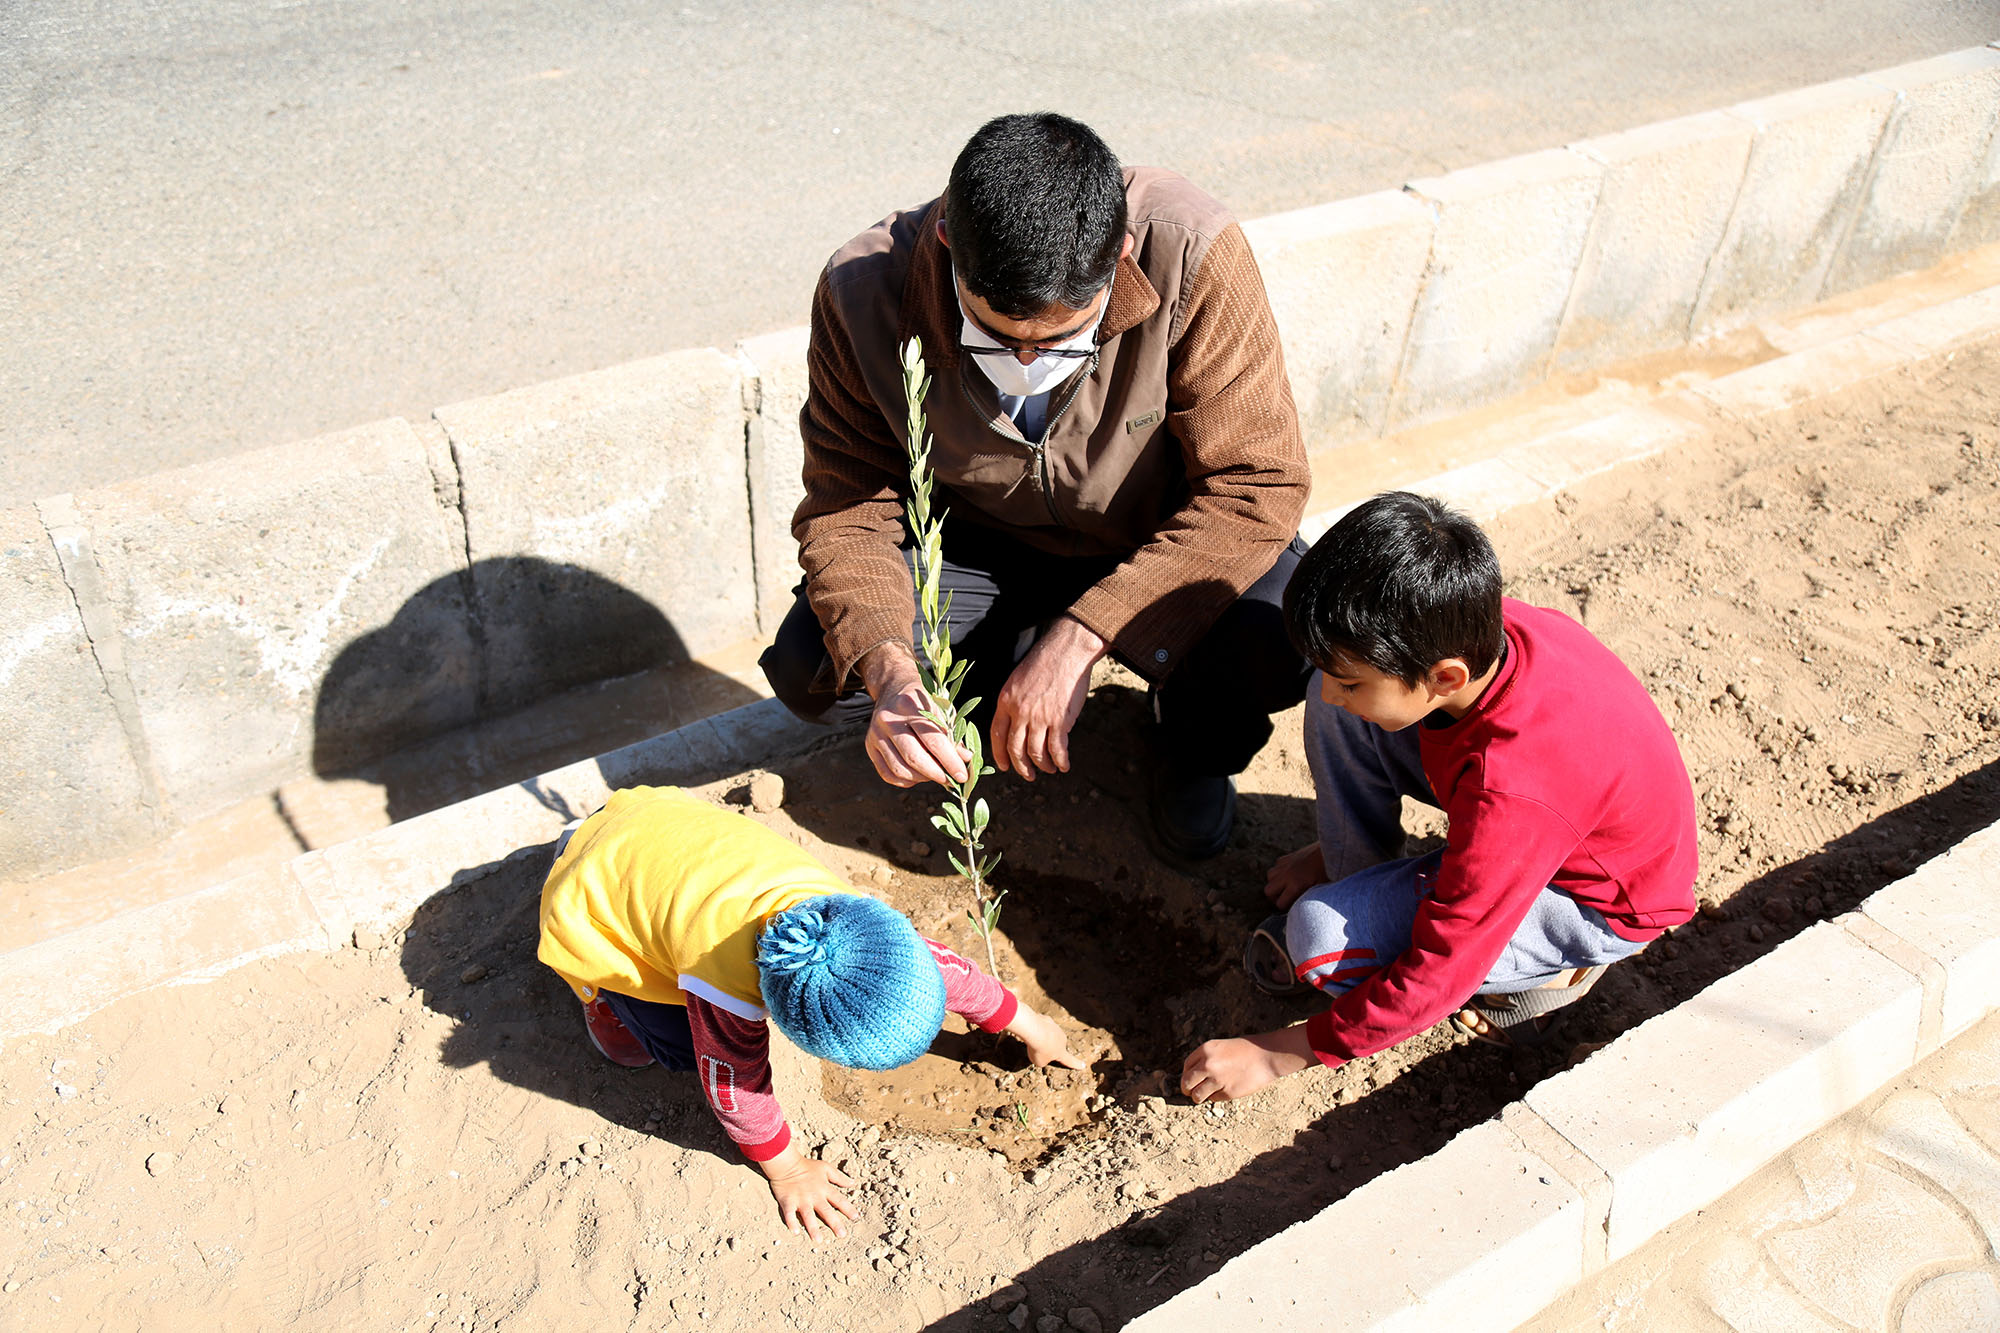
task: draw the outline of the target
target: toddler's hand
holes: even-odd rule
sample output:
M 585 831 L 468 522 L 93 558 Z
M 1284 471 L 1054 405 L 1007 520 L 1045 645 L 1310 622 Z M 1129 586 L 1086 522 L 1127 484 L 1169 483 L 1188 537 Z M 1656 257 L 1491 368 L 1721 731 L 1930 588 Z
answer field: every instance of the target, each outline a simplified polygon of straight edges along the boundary
M 1068 1048 L 1066 1034 L 1054 1021 L 1023 1004 L 1018 1007 L 1015 1017 L 1006 1030 L 1021 1040 L 1032 1063 L 1039 1067 L 1056 1064 L 1080 1071 L 1088 1070 L 1088 1062 L 1072 1054 Z
M 1325 881 L 1326 871 L 1320 844 L 1315 843 L 1281 857 L 1268 872 L 1264 894 L 1279 909 L 1288 909 L 1306 891 Z
M 845 1238 L 847 1230 L 842 1219 L 859 1220 L 839 1190 L 852 1187 L 852 1180 L 832 1165 L 804 1155 L 795 1145 L 789 1145 L 778 1157 L 759 1164 L 766 1174 L 784 1224 L 795 1233 L 802 1231 L 816 1244 L 821 1238 L 819 1227 L 824 1224 L 836 1237 Z

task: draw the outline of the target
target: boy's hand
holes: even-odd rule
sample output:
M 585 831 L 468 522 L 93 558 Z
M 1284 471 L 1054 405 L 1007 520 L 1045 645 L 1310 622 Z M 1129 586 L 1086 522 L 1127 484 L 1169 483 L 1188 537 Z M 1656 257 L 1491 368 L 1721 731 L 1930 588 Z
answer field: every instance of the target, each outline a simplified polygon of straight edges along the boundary
M 1023 1004 L 1017 1008 L 1015 1017 L 1005 1030 L 1014 1035 L 1022 1042 L 1032 1063 L 1039 1067 L 1055 1064 L 1085 1072 L 1089 1064 L 1068 1050 L 1066 1034 L 1053 1020 Z
M 1212 1040 L 1202 1044 L 1185 1060 L 1180 1088 L 1193 1102 L 1236 1100 L 1253 1094 L 1277 1079 L 1308 1067 L 1315 1062 L 1304 1023 L 1278 1031 L 1241 1038 Z
M 758 1164 L 766 1175 L 784 1223 L 794 1233 L 802 1231 L 816 1244 L 821 1238 L 819 1227 L 824 1224 L 836 1237 L 845 1238 L 847 1230 L 842 1218 L 859 1220 L 839 1190 L 852 1187 L 852 1180 L 832 1165 L 804 1155 L 795 1144 L 790 1144 L 777 1157 Z
M 1288 909 L 1306 891 L 1326 881 L 1326 869 L 1320 845 L 1315 843 L 1281 857 L 1269 870 L 1264 891 L 1267 898 L 1279 909 Z

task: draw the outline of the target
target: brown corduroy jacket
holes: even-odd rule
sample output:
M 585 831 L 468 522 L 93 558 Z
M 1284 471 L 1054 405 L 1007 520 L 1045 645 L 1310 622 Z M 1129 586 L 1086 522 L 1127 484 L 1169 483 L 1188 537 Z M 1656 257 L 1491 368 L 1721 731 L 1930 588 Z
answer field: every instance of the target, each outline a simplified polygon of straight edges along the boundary
M 811 319 L 808 398 L 801 415 L 806 495 L 793 520 L 810 601 L 824 629 L 835 682 L 848 683 L 860 657 L 886 641 L 909 642 L 915 612 L 911 579 L 904 560 L 905 416 L 898 347 L 918 336 L 934 383 L 926 403 L 940 503 L 953 523 L 980 522 L 1053 554 L 1124 558 L 1069 609 L 1123 661 L 1153 681 L 1164 680 L 1225 608 L 1273 564 L 1303 515 L 1310 477 L 1275 324 L 1247 239 L 1220 203 L 1171 171 L 1142 168 L 1126 172 L 1131 255 L 1119 263 L 1093 358 L 1055 389 L 1042 444 L 1027 442 L 1001 409 L 995 387 L 959 349 L 960 316 L 948 252 L 935 235 L 942 199 L 890 216 L 834 253 L 817 285 Z

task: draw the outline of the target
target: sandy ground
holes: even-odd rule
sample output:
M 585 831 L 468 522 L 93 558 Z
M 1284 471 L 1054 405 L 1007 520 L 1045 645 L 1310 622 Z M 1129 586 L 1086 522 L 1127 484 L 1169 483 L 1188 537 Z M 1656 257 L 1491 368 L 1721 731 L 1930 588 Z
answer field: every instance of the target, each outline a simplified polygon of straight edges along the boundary
M 400 936 L 330 955 L 286 958 L 120 1003 L 63 1034 L 11 1042 L 0 1056 L 0 1323 L 89 1328 L 715 1328 L 1114 1328 L 1396 1163 L 1422 1156 L 1604 1041 L 1904 872 L 2000 814 L 2000 656 L 1994 550 L 2000 527 L 2000 355 L 1988 350 L 1600 479 L 1495 529 L 1514 595 L 1576 613 L 1631 663 L 1680 735 L 1702 806 L 1702 916 L 1607 976 L 1551 1047 L 1514 1055 L 1436 1031 L 1374 1058 L 1293 1078 L 1245 1105 L 1201 1109 L 1161 1094 L 1191 1043 L 1305 1016 L 1251 992 L 1234 965 L 1242 933 L 1261 916 L 1263 867 L 1310 836 L 1309 797 L 1293 712 L 1243 782 L 1242 827 L 1233 850 L 1190 875 L 1162 864 L 1141 839 L 1143 694 L 1114 672 L 1095 689 L 1067 778 L 995 789 L 994 843 L 1004 849 L 1001 972 L 1097 1060 L 1091 1076 L 1030 1071 L 1007 1042 L 951 1032 L 932 1055 L 891 1077 L 829 1072 L 781 1049 L 779 1085 L 802 1137 L 855 1174 L 863 1222 L 846 1242 L 813 1247 L 780 1232 L 762 1178 L 734 1157 L 687 1076 L 609 1068 L 582 1041 L 573 1001 L 533 959 L 534 908 L 546 847 L 464 874 Z M 974 947 L 920 796 L 884 790 L 850 746 L 786 765 L 784 807 L 763 817 L 963 949 Z M 1412 833 L 1435 836 L 1436 820 L 1414 811 Z

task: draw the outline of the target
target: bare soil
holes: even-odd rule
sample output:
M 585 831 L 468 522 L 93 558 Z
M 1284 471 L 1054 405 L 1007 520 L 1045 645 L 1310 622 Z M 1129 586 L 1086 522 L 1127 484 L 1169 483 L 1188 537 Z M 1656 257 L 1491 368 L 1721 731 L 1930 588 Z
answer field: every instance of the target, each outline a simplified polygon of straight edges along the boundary
M 0 1225 L 6 1235 L 0 1323 L 98 1328 L 854 1328 L 1113 1328 L 1208 1275 L 1233 1255 L 1496 1112 L 1530 1085 L 2000 817 L 2000 591 L 2000 356 L 1988 349 L 1860 390 L 1755 430 L 1717 425 L 1712 440 L 1597 480 L 1495 526 L 1513 595 L 1575 613 L 1631 663 L 1679 734 L 1702 806 L 1702 916 L 1610 973 L 1548 1048 L 1509 1054 L 1438 1030 L 1376 1057 L 1291 1078 L 1247 1104 L 1199 1109 L 1170 1094 L 1181 1055 L 1197 1040 L 1296 1021 L 1311 1009 L 1258 996 L 1235 965 L 1270 860 L 1311 838 L 1310 794 L 1292 713 L 1242 783 L 1241 831 L 1228 854 L 1193 870 L 1167 866 L 1143 840 L 1143 692 L 1117 671 L 1101 677 L 1075 743 L 1076 773 L 994 790 L 996 843 L 1005 851 L 999 969 L 1027 1000 L 1057 1015 L 1095 1063 L 1089 1075 L 1029 1070 L 1009 1041 L 952 1031 L 919 1063 L 885 1077 L 824 1068 L 780 1049 L 779 1088 L 804 1139 L 856 1175 L 862 1223 L 846 1242 L 813 1247 L 780 1232 L 760 1176 L 736 1159 L 687 1076 L 610 1068 L 583 1042 L 573 1000 L 534 959 L 535 900 L 548 849 L 465 870 L 399 937 L 330 956 L 287 957 L 126 1001 L 59 1035 L 13 1041 L 0 1056 Z M 785 765 L 786 803 L 764 818 L 961 950 L 977 950 L 921 795 L 885 790 L 848 744 Z M 1436 816 L 1412 810 L 1413 836 L 1436 836 Z

